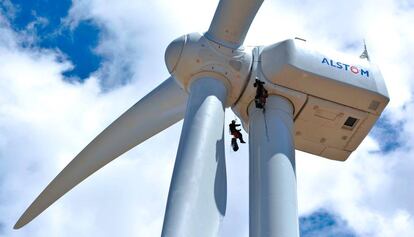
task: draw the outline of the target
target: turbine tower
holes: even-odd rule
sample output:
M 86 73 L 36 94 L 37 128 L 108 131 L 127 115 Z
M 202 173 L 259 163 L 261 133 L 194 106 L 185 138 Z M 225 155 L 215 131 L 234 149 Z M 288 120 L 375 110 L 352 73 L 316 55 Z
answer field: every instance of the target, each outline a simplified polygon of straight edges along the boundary
M 252 51 L 246 50 L 242 45 L 249 28 L 263 0 L 220 0 L 209 29 L 205 34 L 191 33 L 180 37 L 170 43 L 165 54 L 166 65 L 171 76 L 112 123 L 77 155 L 40 194 L 24 213 L 15 225 L 16 230 L 27 224 L 70 190 L 99 169 L 132 148 L 184 118 L 180 140 L 170 187 L 162 232 L 161 236 L 178 237 L 217 236 L 221 222 L 226 210 L 226 169 L 224 153 L 224 108 L 231 107 L 241 120 L 245 129 L 249 134 L 249 185 L 250 237 L 288 237 L 299 236 L 295 168 L 295 148 L 313 154 L 330 159 L 345 161 L 358 146 L 371 129 L 389 101 L 386 87 L 378 68 L 371 62 L 338 54 L 325 54 L 301 39 L 289 39 L 272 45 L 255 47 Z M 256 79 L 262 80 L 269 95 L 264 110 L 256 107 L 254 102 L 256 91 L 253 85 Z

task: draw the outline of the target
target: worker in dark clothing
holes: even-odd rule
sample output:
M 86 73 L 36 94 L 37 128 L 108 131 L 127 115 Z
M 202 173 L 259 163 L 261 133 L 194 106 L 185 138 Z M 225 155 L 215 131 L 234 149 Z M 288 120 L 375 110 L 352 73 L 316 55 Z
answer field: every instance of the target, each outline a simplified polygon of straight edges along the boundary
M 241 133 L 240 132 L 241 130 L 236 128 L 241 125 L 240 124 L 236 124 L 236 122 L 237 121 L 233 120 L 232 121 L 229 125 L 230 134 L 233 136 L 231 143 L 233 150 L 236 151 L 239 149 L 237 142 L 237 139 L 239 139 L 241 143 L 245 143 L 245 141 L 244 141 Z
M 258 89 L 256 89 L 255 102 L 256 108 L 264 109 L 265 104 L 268 96 L 268 92 L 264 87 L 265 82 L 260 81 L 257 77 L 255 80 L 255 84 L 254 82 L 253 86 Z

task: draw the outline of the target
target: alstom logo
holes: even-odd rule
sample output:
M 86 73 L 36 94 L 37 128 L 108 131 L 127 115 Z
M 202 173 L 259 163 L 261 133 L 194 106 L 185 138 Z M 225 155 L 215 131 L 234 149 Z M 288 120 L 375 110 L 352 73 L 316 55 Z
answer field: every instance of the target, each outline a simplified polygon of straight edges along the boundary
M 322 63 L 336 68 L 339 69 L 352 72 L 352 73 L 361 75 L 362 76 L 369 77 L 369 71 L 355 66 L 350 65 L 340 62 L 336 62 L 332 60 L 325 58 L 323 58 Z

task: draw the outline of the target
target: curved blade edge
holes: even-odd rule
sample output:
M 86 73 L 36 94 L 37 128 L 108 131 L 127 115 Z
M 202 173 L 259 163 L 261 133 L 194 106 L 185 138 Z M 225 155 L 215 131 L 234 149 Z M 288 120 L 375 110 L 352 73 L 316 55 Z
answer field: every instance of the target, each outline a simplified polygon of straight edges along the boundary
M 42 192 L 23 214 L 15 224 L 14 229 L 19 229 L 31 221 L 66 193 L 96 171 L 127 151 L 170 126 L 181 120 L 184 116 L 186 105 L 187 95 L 176 83 L 174 79 L 170 77 L 138 102 L 111 124 L 78 154 L 55 178 Z
M 243 43 L 251 24 L 263 1 L 264 0 L 220 0 L 220 1 L 208 31 L 204 34 L 207 38 L 215 42 L 234 49 L 240 47 Z

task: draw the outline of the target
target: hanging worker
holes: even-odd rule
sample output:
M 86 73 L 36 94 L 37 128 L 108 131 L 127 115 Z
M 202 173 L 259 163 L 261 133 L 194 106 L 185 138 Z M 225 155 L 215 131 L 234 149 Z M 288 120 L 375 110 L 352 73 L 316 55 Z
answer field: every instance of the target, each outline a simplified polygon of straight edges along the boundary
M 237 121 L 233 120 L 232 121 L 229 125 L 229 129 L 230 133 L 233 137 L 231 143 L 233 150 L 236 151 L 239 149 L 237 142 L 237 139 L 239 139 L 241 143 L 246 143 L 243 139 L 243 137 L 241 133 L 240 132 L 241 130 L 236 128 L 241 125 L 240 124 L 236 124 L 236 122 Z
M 265 82 L 260 81 L 256 76 L 255 83 L 252 85 L 256 88 L 255 102 L 256 108 L 264 109 L 265 104 L 268 96 L 268 92 L 264 87 Z

